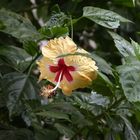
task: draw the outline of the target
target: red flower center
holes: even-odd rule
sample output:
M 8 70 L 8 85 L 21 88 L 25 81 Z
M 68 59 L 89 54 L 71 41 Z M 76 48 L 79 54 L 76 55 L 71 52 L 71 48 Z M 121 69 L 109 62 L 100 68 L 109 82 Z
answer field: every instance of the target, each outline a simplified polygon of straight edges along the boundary
M 60 74 L 61 76 L 60 82 L 62 80 L 63 80 L 64 75 L 66 79 L 70 82 L 74 79 L 73 78 L 70 72 L 71 71 L 75 71 L 75 67 L 73 66 L 67 66 L 65 63 L 64 58 L 63 60 L 62 58 L 58 60 L 58 62 L 57 66 L 49 66 L 50 71 L 54 73 L 56 73 L 55 80 L 57 83 L 59 80 Z

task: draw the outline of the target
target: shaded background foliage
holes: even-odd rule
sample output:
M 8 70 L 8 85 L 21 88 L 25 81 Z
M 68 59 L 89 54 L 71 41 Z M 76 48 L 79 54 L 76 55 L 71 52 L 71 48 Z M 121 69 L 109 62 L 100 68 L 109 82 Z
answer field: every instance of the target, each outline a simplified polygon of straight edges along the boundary
M 72 140 L 79 140 L 83 139 L 88 140 L 140 140 L 140 82 L 140 45 L 138 44 L 140 41 L 140 16 L 139 12 L 140 8 L 140 0 L 75 0 L 36 0 L 32 1 L 26 0 L 1 0 L 0 3 L 0 86 L 0 140 L 47 140 L 57 140 L 66 137 Z M 50 82 L 46 81 L 37 84 L 39 73 L 36 66 L 36 61 L 41 55 L 38 43 L 42 40 L 46 39 L 48 40 L 55 37 L 70 35 L 78 45 L 91 53 L 89 57 L 93 58 L 96 61 L 99 68 L 98 78 L 94 81 L 92 85 L 84 89 L 79 89 L 73 92 L 72 96 L 68 97 L 64 96 L 59 89 L 57 95 L 51 99 L 47 99 L 39 96 L 41 87 Z

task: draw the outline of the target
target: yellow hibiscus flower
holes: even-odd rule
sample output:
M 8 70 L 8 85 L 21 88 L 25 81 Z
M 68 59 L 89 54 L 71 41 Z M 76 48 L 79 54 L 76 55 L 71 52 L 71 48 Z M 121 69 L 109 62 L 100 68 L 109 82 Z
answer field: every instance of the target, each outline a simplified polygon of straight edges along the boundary
M 72 91 L 79 88 L 83 88 L 91 84 L 92 80 L 96 79 L 98 67 L 95 65 L 95 61 L 94 61 L 90 58 L 84 55 L 67 55 L 63 57 L 61 56 L 67 54 L 82 53 L 86 54 L 89 53 L 82 49 L 78 49 L 76 45 L 72 40 L 72 39 L 67 36 L 68 37 L 62 38 L 64 37 L 56 38 L 53 40 L 48 41 L 46 45 L 44 44 L 41 49 L 42 51 L 43 56 L 38 62 L 39 69 L 41 74 L 39 80 L 46 79 L 55 84 L 56 85 L 53 89 L 49 89 L 43 90 L 43 94 L 44 96 L 48 96 L 51 92 L 55 91 L 58 87 L 62 89 L 62 90 L 65 95 L 69 95 L 73 92 Z

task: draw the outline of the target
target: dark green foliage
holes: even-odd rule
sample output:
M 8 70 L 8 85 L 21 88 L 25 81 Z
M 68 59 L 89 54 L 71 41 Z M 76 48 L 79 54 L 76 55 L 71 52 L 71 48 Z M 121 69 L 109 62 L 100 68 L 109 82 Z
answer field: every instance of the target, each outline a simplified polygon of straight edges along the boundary
M 98 24 L 108 28 L 114 29 L 119 27 L 118 26 L 120 25 L 120 22 L 128 22 L 130 21 L 126 19 L 115 13 L 111 11 L 106 10 L 94 7 L 90 7 L 91 6 L 87 7 L 84 7 L 83 10 L 83 17 L 85 17 L 97 23 Z
M 66 1 L 42 0 L 35 0 L 35 3 L 25 0 L 14 0 L 10 1 L 6 0 L 1 0 L 0 3 L 0 86 L 0 140 L 58 140 L 65 136 L 71 140 L 139 140 L 140 138 L 140 47 L 139 43 L 140 39 L 139 35 L 140 29 L 139 0 L 106 0 L 102 1 L 96 0 L 70 0 Z M 64 96 L 61 90 L 56 90 L 57 94 L 50 99 L 40 96 L 40 91 L 42 86 L 50 82 L 46 81 L 38 82 L 39 72 L 37 68 L 36 62 L 41 56 L 39 45 L 40 41 L 45 39 L 48 40 L 57 37 L 65 36 L 68 35 L 73 38 L 77 45 L 90 52 L 87 56 L 95 60 L 99 69 L 97 79 L 92 82 L 92 85 L 84 89 L 78 89 L 74 91 L 71 96 Z M 81 54 L 72 54 L 75 55 L 83 55 Z M 36 12 L 31 11 L 36 9 Z
M 0 20 L 3 24 L 5 27 L 1 29 L 1 31 L 9 34 L 17 38 L 21 41 L 34 39 L 35 40 L 39 38 L 39 34 L 36 30 L 34 26 L 32 25 L 30 21 L 26 19 L 21 16 L 16 14 L 9 11 L 7 11 L 3 9 L 1 9 L 0 12 Z

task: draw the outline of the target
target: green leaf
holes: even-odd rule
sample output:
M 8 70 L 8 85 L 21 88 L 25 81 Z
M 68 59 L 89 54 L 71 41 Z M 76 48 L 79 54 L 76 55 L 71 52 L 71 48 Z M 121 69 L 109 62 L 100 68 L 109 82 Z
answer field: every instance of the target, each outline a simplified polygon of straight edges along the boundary
M 98 24 L 108 28 L 113 29 L 118 28 L 119 25 L 120 27 L 120 22 L 130 22 L 130 21 L 114 12 L 112 12 L 112 11 L 99 8 L 95 7 L 87 6 L 88 7 L 84 7 L 83 10 L 83 17 L 85 17 L 93 21 Z
M 69 31 L 68 27 L 61 27 L 57 26 L 50 28 L 49 29 L 46 25 L 45 27 L 43 27 L 39 30 L 44 36 L 45 34 L 45 37 L 49 38 L 53 38 L 63 36 L 69 35 Z
M 138 43 L 131 39 L 131 43 L 134 48 L 134 51 L 136 56 L 140 61 L 140 45 Z
M 98 72 L 98 74 L 102 79 L 102 81 L 103 79 L 105 83 L 106 81 L 107 86 L 111 87 L 109 88 L 113 87 L 113 84 L 112 83 L 106 75 L 102 73 Z
M 9 116 L 11 116 L 13 114 L 18 113 L 22 111 L 22 104 L 21 99 L 37 99 L 37 94 L 35 93 L 37 93 L 35 85 L 33 85 L 31 80 L 29 80 L 29 76 L 26 75 L 21 73 L 11 72 L 13 73 L 11 73 L 4 75 L 2 81 L 3 79 L 3 87 L 4 91 L 7 96 L 7 105 L 9 112 Z
M 126 116 L 131 117 L 133 114 L 132 109 L 133 111 L 133 107 L 131 103 L 126 100 L 126 101 L 121 102 L 117 107 L 116 110 L 116 114 L 122 116 Z
M 110 101 L 109 100 L 107 97 L 103 97 L 102 95 L 99 95 L 93 92 L 90 94 L 79 92 L 74 92 L 73 94 L 75 95 L 70 99 L 71 101 L 71 103 L 72 101 L 74 105 L 79 107 L 79 108 L 90 112 L 94 115 L 97 116 L 101 114 L 103 110 L 104 107 L 105 109 L 108 105 Z
M 134 128 L 133 128 L 131 123 L 130 123 L 128 119 L 122 116 L 120 116 L 123 120 L 126 126 L 125 131 L 125 138 L 128 140 L 139 140 L 137 135 L 135 131 L 134 132 Z
M 36 106 L 40 106 L 40 102 L 38 100 L 34 99 L 35 100 L 25 100 L 21 102 L 24 104 L 24 111 L 22 111 L 21 116 L 24 121 L 26 124 L 26 125 L 30 127 L 30 126 L 34 124 L 39 125 L 39 124 L 36 114 L 35 115 L 34 111 L 36 108 Z
M 56 110 L 60 110 L 60 111 L 65 113 L 66 115 L 70 116 L 71 120 L 72 123 L 80 127 L 89 126 L 93 125 L 91 124 L 93 123 L 86 118 L 85 119 L 84 115 L 79 111 L 80 110 L 72 105 L 73 104 L 73 100 L 72 99 L 72 103 L 68 102 L 66 102 L 58 100 L 56 103 L 56 101 L 48 104 L 49 105 L 43 106 L 43 111 L 44 109 L 47 110 L 56 112 Z M 70 100 L 69 98 L 71 97 L 67 98 Z
M 98 72 L 98 74 L 97 79 L 93 81 L 92 86 L 93 90 L 94 90 L 98 93 L 100 93 L 104 95 L 107 95 L 108 96 L 112 94 L 112 89 L 114 88 L 113 84 L 108 77 L 104 74 L 100 72 Z
M 90 105 L 91 104 L 95 104 L 103 107 L 109 106 L 108 105 L 110 102 L 108 97 L 103 96 L 100 94 L 98 94 L 94 92 L 92 92 L 90 97 L 88 101 Z
M 64 25 L 68 19 L 68 18 L 63 12 L 59 12 L 54 14 L 53 14 L 47 22 L 46 25 L 47 28 L 50 28 L 60 26 L 60 27 L 64 26 Z
M 12 68 L 17 69 L 23 71 L 27 68 L 29 64 L 32 59 L 32 57 L 25 52 L 26 51 L 20 48 L 18 48 L 14 46 L 7 46 L 3 45 L 1 46 L 0 47 L 0 57 L 4 57 L 5 61 L 7 60 L 7 64 L 11 66 Z
M 140 101 L 140 93 L 139 95 L 140 87 L 140 62 L 137 62 L 135 61 L 129 64 L 126 64 L 118 67 L 118 71 L 120 75 L 120 82 L 122 86 L 124 93 L 126 97 L 129 101 L 134 102 Z
M 110 116 L 108 115 L 110 114 L 106 115 L 106 120 L 108 125 L 110 129 L 110 132 L 112 130 L 116 132 L 120 132 L 123 131 L 124 124 L 122 120 L 121 120 L 119 116 L 117 116 L 117 115 L 112 117 Z
M 134 49 L 132 45 L 122 37 L 117 34 L 113 32 L 108 31 L 110 32 L 109 33 L 112 37 L 115 43 L 115 45 L 120 53 L 121 53 L 123 57 L 127 57 L 127 56 L 131 55 L 135 56 Z
M 32 25 L 30 21 L 15 13 L 2 9 L 0 11 L 0 21 L 4 24 L 5 28 L 0 29 L 0 31 L 7 33 L 19 39 L 21 40 L 19 41 L 36 40 L 40 38 L 40 34 L 37 32 L 36 28 Z
M 69 116 L 66 114 L 62 112 L 54 111 L 42 111 L 44 112 L 40 112 L 36 113 L 37 115 L 45 117 L 59 119 L 63 119 L 69 121 L 70 121 Z
M 54 125 L 59 132 L 69 138 L 72 138 L 74 134 L 74 131 L 72 130 L 67 126 L 57 123 L 54 124 L 56 125 Z
M 37 42 L 33 41 L 27 41 L 23 43 L 23 46 L 26 52 L 32 56 L 36 56 L 34 55 L 39 52 L 39 51 L 38 47 Z
M 102 58 L 97 55 L 92 53 L 91 55 L 94 60 L 95 60 L 100 71 L 104 72 L 102 73 L 113 75 L 111 66 Z

